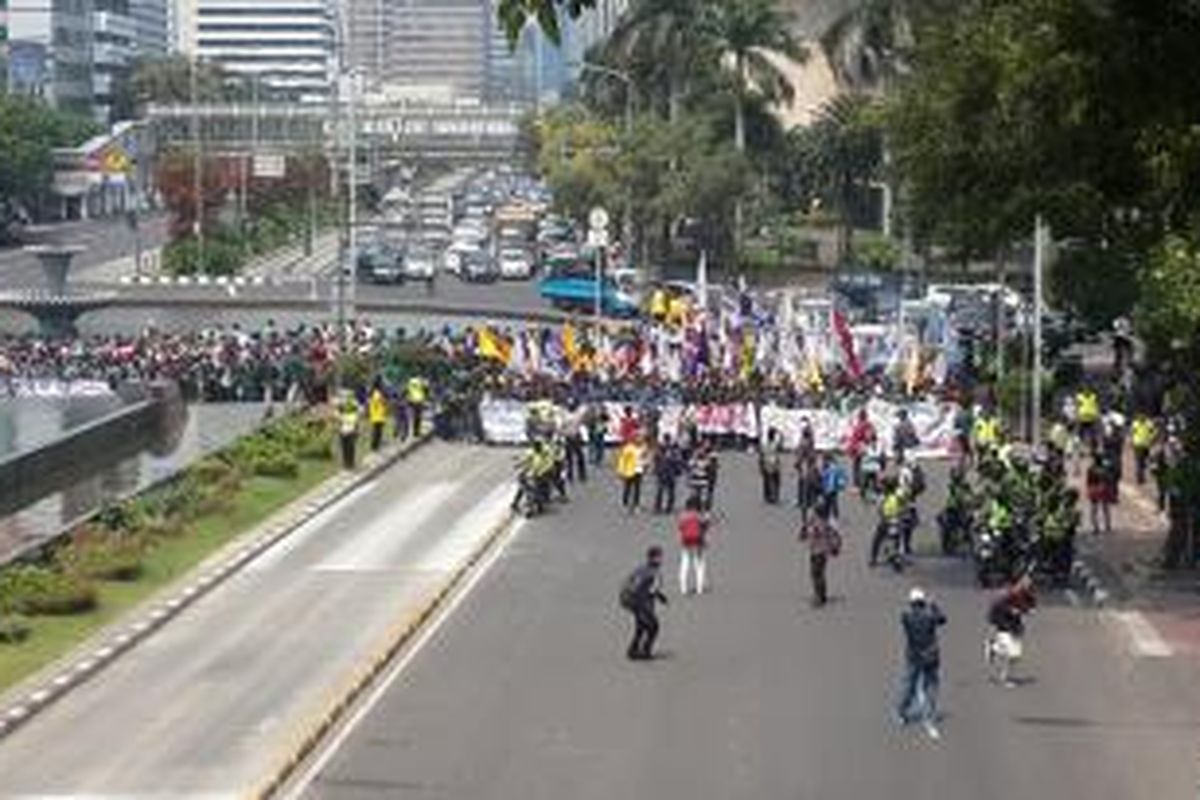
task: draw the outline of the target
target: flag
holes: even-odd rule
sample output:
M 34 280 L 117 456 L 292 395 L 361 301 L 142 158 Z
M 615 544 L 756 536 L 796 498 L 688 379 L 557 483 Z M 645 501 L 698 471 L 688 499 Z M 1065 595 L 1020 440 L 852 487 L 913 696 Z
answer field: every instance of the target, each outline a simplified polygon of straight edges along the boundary
M 914 394 L 921 380 L 922 375 L 920 347 L 915 340 L 910 344 L 909 355 L 905 368 L 905 373 L 904 378 L 906 389 L 908 394 Z
M 572 369 L 577 369 L 580 355 L 576 332 L 574 325 L 569 321 L 564 324 L 562 331 L 562 349 Z
M 845 364 L 852 378 L 857 379 L 862 377 L 862 368 L 855 351 L 854 337 L 844 314 L 835 308 L 831 310 L 834 330 L 839 342 Z
M 512 348 L 507 339 L 493 331 L 490 326 L 483 326 L 478 332 L 478 353 L 480 357 L 496 360 L 507 366 L 510 362 Z

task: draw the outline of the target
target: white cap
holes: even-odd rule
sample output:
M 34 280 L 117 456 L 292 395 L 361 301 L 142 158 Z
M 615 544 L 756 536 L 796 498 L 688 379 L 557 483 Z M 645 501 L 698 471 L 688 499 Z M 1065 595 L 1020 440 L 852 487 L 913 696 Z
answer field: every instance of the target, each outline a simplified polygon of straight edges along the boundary
M 909 593 L 909 603 L 920 603 L 926 601 L 926 595 L 923 589 L 919 587 L 913 587 Z

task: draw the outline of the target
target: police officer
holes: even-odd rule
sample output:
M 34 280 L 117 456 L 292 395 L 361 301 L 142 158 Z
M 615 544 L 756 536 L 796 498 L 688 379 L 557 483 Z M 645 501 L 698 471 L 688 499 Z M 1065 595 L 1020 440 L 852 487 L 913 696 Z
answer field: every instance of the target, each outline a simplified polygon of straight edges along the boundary
M 371 428 L 371 451 L 378 451 L 382 443 L 385 425 L 389 415 L 387 400 L 380 384 L 376 382 L 370 394 L 368 401 L 368 417 Z
M 428 403 L 429 387 L 427 380 L 419 374 L 413 374 L 406 383 L 406 399 L 410 408 L 411 429 L 414 436 L 419 436 L 421 432 L 423 411 Z
M 1131 440 L 1136 468 L 1136 480 L 1139 485 L 1144 485 L 1151 450 L 1157 438 L 1157 431 L 1154 421 L 1142 411 L 1136 415 L 1131 425 Z
M 339 416 L 339 429 L 340 447 L 344 469 L 353 469 L 355 465 L 355 453 L 358 434 L 359 414 L 358 404 L 350 393 L 346 393 L 342 401 Z

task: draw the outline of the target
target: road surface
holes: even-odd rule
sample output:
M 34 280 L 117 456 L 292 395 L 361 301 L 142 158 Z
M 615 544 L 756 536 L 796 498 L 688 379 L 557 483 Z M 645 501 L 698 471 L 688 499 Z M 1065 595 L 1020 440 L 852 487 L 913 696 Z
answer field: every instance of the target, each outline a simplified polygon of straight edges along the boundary
M 1129 633 L 1105 612 L 1075 607 L 1060 596 L 1047 596 L 1031 623 L 1025 685 L 1009 690 L 987 682 L 981 656 L 985 596 L 972 585 L 966 564 L 927 555 L 904 577 L 866 569 L 867 514 L 855 498 L 843 503 L 848 548 L 830 570 L 835 602 L 821 611 L 810 608 L 802 551 L 794 541 L 797 511 L 762 507 L 752 460 L 725 456 L 717 499 L 724 513 L 709 557 L 714 586 L 706 596 L 680 598 L 674 584 L 675 548 L 665 519 L 621 513 L 611 472 L 551 516 L 525 525 L 491 571 L 355 725 L 314 763 L 293 791 L 306 798 L 481 800 L 788 798 L 823 800 L 1033 800 L 1044 798 L 1139 800 L 1196 796 L 1197 671 L 1190 659 L 1138 657 Z M 943 640 L 943 739 L 936 743 L 919 730 L 900 729 L 891 720 L 900 644 L 897 615 L 909 587 L 918 582 L 933 592 L 951 618 Z M 622 656 L 630 624 L 615 602 L 620 581 L 652 541 L 667 545 L 670 606 L 663 614 L 662 658 L 650 663 L 630 663 Z M 926 525 L 923 544 L 930 549 L 933 537 Z
M 235 796 L 257 784 L 281 757 L 311 716 L 326 711 L 331 698 L 375 654 L 386 631 L 417 613 L 503 516 L 511 497 L 511 452 L 435 443 L 427 446 L 313 519 L 157 633 L 0 744 L 0 797 L 88 796 L 163 797 L 178 795 Z

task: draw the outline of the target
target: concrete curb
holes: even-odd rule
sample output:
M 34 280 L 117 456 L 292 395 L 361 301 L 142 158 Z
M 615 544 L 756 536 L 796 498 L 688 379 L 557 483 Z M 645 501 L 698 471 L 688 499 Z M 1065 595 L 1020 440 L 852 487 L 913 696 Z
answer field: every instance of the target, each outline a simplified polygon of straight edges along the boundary
M 425 604 L 415 612 L 409 612 L 382 637 L 374 655 L 342 686 L 329 693 L 319 712 L 314 713 L 304 722 L 276 766 L 260 784 L 243 797 L 255 800 L 267 800 L 277 795 L 295 775 L 297 771 L 319 747 L 321 743 L 363 696 L 406 646 L 425 626 L 477 565 L 493 548 L 510 528 L 517 516 L 511 511 L 506 511 L 501 519 L 492 526 L 482 541 Z
M 219 564 L 189 577 L 182 588 L 126 624 L 97 648 L 63 667 L 56 676 L 32 691 L 23 699 L 0 710 L 0 742 L 47 707 L 113 663 L 118 657 L 146 639 L 261 554 L 347 494 L 415 451 L 433 437 L 428 434 L 405 443 L 352 473 L 341 472 L 317 487 L 307 498 L 300 498 L 262 523 L 263 531 Z

